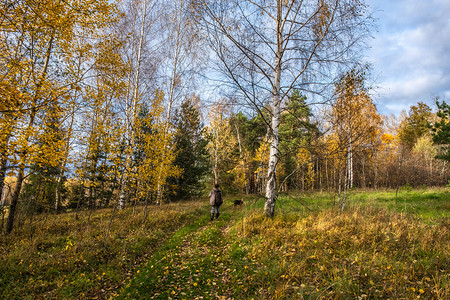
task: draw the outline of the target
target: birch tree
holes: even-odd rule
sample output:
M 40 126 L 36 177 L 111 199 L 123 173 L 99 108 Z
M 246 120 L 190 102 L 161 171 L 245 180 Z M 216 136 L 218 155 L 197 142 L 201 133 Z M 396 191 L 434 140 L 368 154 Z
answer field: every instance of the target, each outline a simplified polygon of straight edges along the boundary
M 229 120 L 226 116 L 227 111 L 225 105 L 222 103 L 213 106 L 209 114 L 210 124 L 207 128 L 207 130 L 209 137 L 209 142 L 206 146 L 210 154 L 212 170 L 214 177 L 214 184 L 219 184 L 224 162 L 228 158 L 236 143 L 232 134 L 232 129 Z
M 166 89 L 165 109 L 164 114 L 164 134 L 172 136 L 174 128 L 172 120 L 173 115 L 173 111 L 190 92 L 189 87 L 193 87 L 195 80 L 195 74 L 199 72 L 202 51 L 200 45 L 201 40 L 194 22 L 195 12 L 195 3 L 187 0 L 176 0 L 169 3 L 163 3 L 164 11 L 164 17 L 162 20 L 162 27 L 165 33 L 163 40 L 164 50 L 164 61 L 161 66 L 160 72 L 164 80 L 163 85 Z M 157 203 L 161 203 L 165 180 L 159 180 L 162 184 L 158 186 L 157 197 Z M 171 152 L 171 139 L 165 138 L 168 143 L 163 145 L 167 152 Z M 166 178 L 165 174 L 160 174 L 159 177 Z M 160 171 L 165 168 L 161 164 Z M 166 160 L 162 158 L 161 163 Z
M 330 83 L 337 67 L 354 59 L 355 50 L 362 38 L 367 32 L 368 19 L 364 2 L 357 0 L 312 0 L 308 1 L 290 0 L 269 1 L 265 0 L 229 0 L 213 1 L 199 0 L 202 5 L 201 23 L 210 38 L 210 44 L 221 63 L 219 66 L 221 73 L 225 75 L 225 87 L 237 90 L 243 102 L 251 105 L 262 114 L 263 105 L 270 101 L 270 119 L 266 120 L 270 133 L 270 150 L 265 191 L 265 214 L 270 217 L 274 217 L 276 198 L 276 172 L 279 156 L 279 133 L 280 117 L 285 99 L 295 89 L 302 91 L 312 91 L 317 94 L 324 93 L 324 83 Z
M 152 93 L 148 91 L 150 83 L 155 71 L 151 57 L 151 48 L 149 40 L 154 32 L 156 1 L 148 0 L 139 1 L 135 0 L 125 2 L 126 17 L 121 27 L 122 33 L 129 36 L 127 48 L 124 54 L 130 67 L 130 71 L 128 75 L 128 90 L 124 102 L 124 107 L 123 116 L 125 132 L 124 137 L 125 151 L 125 161 L 121 173 L 121 182 L 118 205 L 120 209 L 124 209 L 132 175 L 132 166 L 137 115 L 142 101 L 150 99 Z
M 39 150 L 36 144 L 40 137 L 39 124 L 45 117 L 45 110 L 49 107 L 55 106 L 58 110 L 64 100 L 69 88 L 65 80 L 61 80 L 67 74 L 60 67 L 61 57 L 70 56 L 73 50 L 72 43 L 75 37 L 82 31 L 88 39 L 94 39 L 96 35 L 110 25 L 114 21 L 115 5 L 99 0 L 83 1 L 9 1 L 1 3 L 2 17 L 2 36 L 0 49 L 5 50 L 1 58 L 5 65 L 2 70 L 2 81 L 9 86 L 15 86 L 22 96 L 20 111 L 24 113 L 19 120 L 14 135 L 14 149 L 17 159 L 12 158 L 15 168 L 17 181 L 12 196 L 6 231 L 8 234 L 12 231 L 15 213 L 23 182 L 26 175 L 26 169 L 32 164 L 33 152 Z M 55 164 L 60 164 L 59 157 L 50 155 L 51 159 L 48 163 Z
M 368 89 L 365 85 L 365 74 L 360 70 L 354 68 L 344 74 L 336 85 L 336 100 L 332 108 L 332 118 L 333 130 L 338 142 L 338 149 L 342 154 L 345 160 L 342 164 L 345 169 L 343 182 L 341 179 L 341 167 L 339 171 L 339 198 L 341 195 L 341 189 L 343 186 L 344 196 L 342 199 L 342 210 L 344 209 L 347 189 L 352 188 L 354 183 L 354 158 L 355 152 L 374 143 L 377 138 L 377 132 L 381 124 L 381 119 L 378 114 L 376 108 L 369 95 Z
M 164 95 L 161 91 L 157 90 L 150 106 L 145 105 L 141 107 L 139 117 L 137 120 L 136 134 L 138 150 L 139 151 L 140 163 L 136 166 L 135 181 L 139 187 L 137 190 L 140 197 L 147 200 L 150 193 L 157 195 L 159 187 L 163 185 L 170 176 L 179 176 L 181 172 L 180 168 L 173 164 L 176 156 L 174 146 L 168 148 L 169 140 L 173 140 L 173 135 L 165 133 L 164 127 L 167 124 L 160 119 L 163 114 L 164 108 L 163 103 Z

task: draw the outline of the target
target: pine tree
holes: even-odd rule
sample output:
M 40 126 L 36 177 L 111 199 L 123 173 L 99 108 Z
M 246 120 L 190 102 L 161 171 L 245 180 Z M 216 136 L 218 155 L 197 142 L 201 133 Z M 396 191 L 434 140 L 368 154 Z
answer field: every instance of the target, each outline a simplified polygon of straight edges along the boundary
M 284 189 L 292 187 L 296 184 L 293 174 L 298 170 L 304 171 L 303 165 L 311 160 L 311 155 L 305 162 L 304 160 L 300 161 L 297 158 L 299 149 L 304 149 L 308 153 L 311 151 L 305 149 L 304 148 L 311 144 L 312 137 L 318 132 L 316 125 L 310 122 L 310 118 L 312 115 L 311 110 L 306 102 L 306 97 L 295 90 L 291 96 L 284 111 L 281 116 L 280 134 L 280 152 L 281 154 L 279 175 L 280 183 L 284 181 Z
M 437 155 L 436 158 L 442 159 L 446 161 L 450 162 L 450 105 L 444 101 L 440 103 L 436 100 L 436 104 L 439 110 L 437 116 L 441 119 L 433 124 L 432 128 L 433 134 L 433 141 L 434 143 L 442 146 L 442 154 Z
M 175 185 L 174 192 L 176 199 L 187 199 L 200 196 L 205 187 L 205 181 L 203 180 L 209 169 L 206 146 L 207 142 L 204 136 L 205 132 L 200 119 L 200 113 L 194 102 L 198 98 L 188 98 L 182 104 L 179 111 L 176 112 L 176 119 L 175 121 L 177 132 L 174 138 L 175 146 L 175 150 L 177 154 L 174 164 L 183 170 L 180 176 L 172 178 L 170 182 Z

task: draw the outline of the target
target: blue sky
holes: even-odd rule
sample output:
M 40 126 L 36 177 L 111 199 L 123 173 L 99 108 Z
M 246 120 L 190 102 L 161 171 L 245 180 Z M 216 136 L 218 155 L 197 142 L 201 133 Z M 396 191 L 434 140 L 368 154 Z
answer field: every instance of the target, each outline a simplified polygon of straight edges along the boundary
M 367 52 L 366 60 L 372 64 L 375 81 L 374 100 L 380 113 L 399 115 L 402 110 L 408 111 L 410 106 L 422 101 L 435 109 L 434 100 L 435 96 L 440 96 L 442 100 L 450 101 L 450 0 L 366 0 L 371 8 L 375 10 L 374 16 L 377 20 L 378 30 L 373 33 L 374 39 L 369 41 L 371 48 Z

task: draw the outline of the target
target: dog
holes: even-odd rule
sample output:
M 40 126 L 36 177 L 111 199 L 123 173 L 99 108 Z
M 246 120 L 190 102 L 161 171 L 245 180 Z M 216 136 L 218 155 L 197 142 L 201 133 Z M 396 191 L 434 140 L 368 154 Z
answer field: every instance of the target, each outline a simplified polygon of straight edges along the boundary
M 234 200 L 234 208 L 237 209 L 241 209 L 244 202 L 242 198 L 241 200 Z

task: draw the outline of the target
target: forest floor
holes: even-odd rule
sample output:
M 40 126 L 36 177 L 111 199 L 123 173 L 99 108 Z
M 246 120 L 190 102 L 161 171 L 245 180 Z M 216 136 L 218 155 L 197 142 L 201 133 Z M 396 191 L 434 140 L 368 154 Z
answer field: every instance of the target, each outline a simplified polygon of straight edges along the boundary
M 450 295 L 450 189 L 401 190 L 395 206 L 395 191 L 351 191 L 344 213 L 337 209 L 337 198 L 330 195 L 317 193 L 284 195 L 278 198 L 275 218 L 269 219 L 263 216 L 263 199 L 245 196 L 242 209 L 234 209 L 232 203 L 238 196 L 226 196 L 219 219 L 210 222 L 207 201 L 187 202 L 150 207 L 147 219 L 143 223 L 143 207 L 129 208 L 118 213 L 113 221 L 110 235 L 105 240 L 105 233 L 109 223 L 111 210 L 95 210 L 88 221 L 88 211 L 77 221 L 71 213 L 36 217 L 33 221 L 25 220 L 13 235 L 0 237 L 0 296 L 6 299 L 20 298 L 181 299 L 313 299 L 321 298 L 354 299 L 374 298 L 411 299 L 423 298 L 448 299 Z

